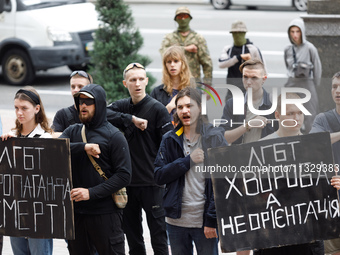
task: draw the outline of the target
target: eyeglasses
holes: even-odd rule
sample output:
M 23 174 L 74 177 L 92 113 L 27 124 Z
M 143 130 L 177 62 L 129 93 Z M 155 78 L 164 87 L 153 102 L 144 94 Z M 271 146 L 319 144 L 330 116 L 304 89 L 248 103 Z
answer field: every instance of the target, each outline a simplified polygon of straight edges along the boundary
M 139 63 L 130 63 L 124 70 L 123 75 L 127 74 L 125 73 L 127 72 L 135 67 L 140 68 L 144 70 L 145 70 L 145 67 Z
M 95 104 L 95 100 L 91 98 L 79 98 L 79 105 L 85 104 L 84 103 L 88 106 Z
M 77 71 L 74 71 L 71 73 L 70 78 L 72 78 L 74 76 L 78 74 L 79 75 L 83 77 L 88 79 L 90 82 L 91 83 L 90 77 L 85 71 L 79 70 L 75 70 Z

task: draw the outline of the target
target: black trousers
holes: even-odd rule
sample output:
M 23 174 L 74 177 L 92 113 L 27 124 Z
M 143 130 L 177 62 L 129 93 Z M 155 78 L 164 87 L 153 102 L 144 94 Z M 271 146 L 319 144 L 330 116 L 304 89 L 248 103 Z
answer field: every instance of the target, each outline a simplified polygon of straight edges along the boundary
M 111 213 L 112 214 L 94 215 L 87 215 L 75 214 L 75 240 L 68 240 L 68 248 L 71 255 L 94 255 L 96 249 L 99 255 L 125 255 L 124 237 L 124 233 L 122 229 L 122 211 Z
M 123 228 L 126 235 L 129 247 L 129 255 L 146 255 L 145 245 L 144 243 L 142 221 L 142 208 L 145 212 L 150 233 L 152 247 L 155 255 L 168 255 L 168 249 L 166 228 L 165 219 L 165 213 L 162 205 L 164 189 L 160 187 L 152 186 L 145 187 L 127 187 L 128 199 L 128 203 L 123 214 Z
M 1 234 L 0 239 L 0 255 L 2 254 L 3 241 L 3 237 Z

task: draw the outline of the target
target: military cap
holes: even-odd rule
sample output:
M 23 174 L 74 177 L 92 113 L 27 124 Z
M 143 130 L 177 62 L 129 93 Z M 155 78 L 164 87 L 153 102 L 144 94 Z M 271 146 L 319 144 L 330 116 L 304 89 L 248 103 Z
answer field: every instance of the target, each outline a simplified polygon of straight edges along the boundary
M 189 8 L 185 6 L 183 6 L 178 8 L 177 9 L 175 15 L 174 20 L 176 20 L 176 16 L 183 13 L 186 14 L 188 14 L 192 20 L 192 16 L 191 16 Z
M 231 28 L 230 33 L 237 32 L 247 32 L 247 28 L 244 22 L 240 21 L 235 21 L 234 23 L 233 21 Z

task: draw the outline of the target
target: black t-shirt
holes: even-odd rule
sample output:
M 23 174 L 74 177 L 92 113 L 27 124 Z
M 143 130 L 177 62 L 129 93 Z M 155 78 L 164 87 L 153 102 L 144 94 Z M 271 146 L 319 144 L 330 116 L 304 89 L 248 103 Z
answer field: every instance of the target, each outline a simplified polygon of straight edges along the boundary
M 81 123 L 79 117 L 78 113 L 74 105 L 58 110 L 53 120 L 53 123 L 52 128 L 54 131 L 55 132 L 62 132 L 68 127 L 73 124 L 77 123 Z
M 132 102 L 131 98 L 119 100 L 108 106 L 108 109 L 120 113 L 127 113 L 148 120 L 147 129 L 143 131 L 137 128 L 132 122 L 128 125 L 127 125 L 121 121 L 117 121 L 117 118 L 108 117 L 108 121 L 119 128 L 124 132 L 128 142 L 130 151 L 132 166 L 132 178 L 130 186 L 152 186 L 156 185 L 154 179 L 154 161 L 158 151 L 163 134 L 174 128 L 170 120 L 170 116 L 164 105 L 148 95 L 146 95 L 140 102 L 135 105 Z M 151 99 L 157 101 L 144 114 L 142 110 Z

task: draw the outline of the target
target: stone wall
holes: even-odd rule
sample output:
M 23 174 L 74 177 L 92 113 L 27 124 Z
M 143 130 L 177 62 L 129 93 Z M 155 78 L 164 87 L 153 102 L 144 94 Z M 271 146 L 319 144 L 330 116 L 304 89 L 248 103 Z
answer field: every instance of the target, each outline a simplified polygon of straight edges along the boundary
M 320 110 L 324 111 L 334 107 L 334 103 L 331 97 L 331 78 L 336 72 L 340 71 L 340 0 L 308 0 L 308 14 L 300 16 L 305 22 L 307 40 L 314 44 L 314 45 L 318 50 L 321 62 L 322 62 L 322 76 L 323 78 L 320 85 L 317 89 L 317 91 L 319 98 Z

